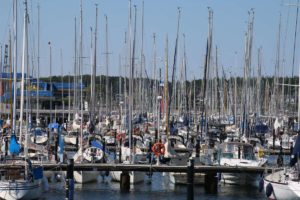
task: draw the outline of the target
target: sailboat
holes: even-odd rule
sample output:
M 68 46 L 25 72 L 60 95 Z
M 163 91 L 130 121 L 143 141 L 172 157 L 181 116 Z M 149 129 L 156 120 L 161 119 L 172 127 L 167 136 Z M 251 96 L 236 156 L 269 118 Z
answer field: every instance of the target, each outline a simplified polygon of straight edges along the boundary
M 133 40 L 133 44 L 132 45 L 129 41 L 129 49 L 130 57 L 129 55 L 130 65 L 129 87 L 128 104 L 128 108 L 129 112 L 128 119 L 129 123 L 127 124 L 129 125 L 128 130 L 128 145 L 121 147 L 122 149 L 122 155 L 126 155 L 127 159 L 122 161 L 123 164 L 135 164 L 139 162 L 143 157 L 144 156 L 141 152 L 139 153 L 134 146 L 134 139 L 133 134 L 134 130 L 133 125 L 133 87 L 135 59 L 134 60 L 135 50 L 135 46 L 136 24 L 136 19 L 137 9 L 135 6 L 134 32 Z M 131 184 L 143 182 L 144 180 L 145 173 L 143 172 L 133 171 L 129 171 L 130 182 Z M 114 171 L 112 172 L 111 173 L 112 179 L 116 181 L 120 181 L 121 179 L 121 171 Z M 131 37 L 131 0 L 129 2 L 129 37 Z M 128 40 L 131 41 L 131 38 Z
M 300 136 L 298 135 L 292 156 L 294 156 L 294 157 L 291 161 L 290 165 L 291 167 L 287 169 L 286 168 L 281 170 L 277 171 L 265 176 L 263 180 L 266 196 L 271 199 L 282 200 L 286 200 L 299 199 L 300 197 L 300 189 L 299 166 L 299 161 L 298 159 L 300 151 Z
M 76 118 L 80 119 L 80 147 L 78 151 L 74 156 L 73 158 L 75 163 L 88 163 L 101 162 L 103 159 L 104 154 L 102 151 L 102 149 L 97 146 L 92 145 L 90 146 L 89 147 L 90 143 L 89 138 L 85 142 L 83 135 L 83 118 L 84 120 L 83 111 L 83 104 L 82 83 L 82 73 L 81 76 L 81 116 Z M 80 183 L 84 183 L 96 181 L 99 174 L 99 172 L 97 171 L 74 171 L 74 176 L 75 182 Z M 81 68 L 83 66 L 82 59 L 82 40 L 83 42 L 82 35 L 82 0 L 81 2 L 81 8 L 80 13 L 81 11 L 80 26 L 80 56 L 81 56 L 80 60 L 80 64 Z M 96 17 L 98 13 L 98 8 L 96 4 Z M 97 24 L 97 19 L 96 22 Z
M 299 132 L 291 156 L 290 167 L 274 172 L 265 176 L 262 182 L 264 187 L 266 196 L 270 199 L 283 200 L 291 200 L 300 198 L 300 165 L 299 161 L 300 147 L 300 137 Z M 298 121 L 300 118 L 300 101 L 298 101 Z M 298 85 L 298 89 L 300 92 L 300 79 Z M 300 94 L 298 91 L 298 100 L 300 96 Z M 300 73 L 300 67 L 299 69 L 299 75 Z M 299 130 L 299 124 L 298 127 Z
M 35 199 L 40 198 L 42 191 L 43 168 L 39 166 L 35 168 L 31 165 L 31 161 L 28 158 L 28 151 L 27 147 L 28 139 L 28 135 L 25 133 L 24 157 L 16 157 L 20 152 L 21 147 L 17 140 L 15 133 L 16 129 L 16 73 L 17 69 L 16 52 L 16 45 L 17 23 L 16 18 L 17 14 L 17 0 L 14 0 L 14 45 L 15 49 L 14 54 L 15 58 L 14 63 L 14 88 L 13 121 L 13 126 L 12 133 L 10 139 L 9 151 L 12 156 L 11 158 L 6 158 L 4 163 L 13 165 L 18 164 L 19 168 L 8 169 L 1 173 L 0 186 L 0 198 L 8 200 L 25 199 Z M 25 0 L 24 25 L 23 39 L 24 39 L 23 49 L 22 64 L 22 82 L 21 99 L 23 100 L 24 96 L 24 76 L 27 55 L 27 27 L 28 20 L 27 5 L 27 0 Z M 21 101 L 21 108 L 23 108 L 23 102 L 25 101 Z M 27 131 L 28 125 L 26 128 L 26 133 Z M 22 127 L 20 127 L 20 128 L 22 132 Z

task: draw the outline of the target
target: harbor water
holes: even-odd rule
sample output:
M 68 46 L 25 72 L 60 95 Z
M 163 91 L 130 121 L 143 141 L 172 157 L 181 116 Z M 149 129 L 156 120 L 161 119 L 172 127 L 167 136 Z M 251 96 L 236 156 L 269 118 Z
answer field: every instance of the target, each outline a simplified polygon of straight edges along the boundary
M 130 200 L 147 199 L 151 200 L 166 199 L 176 200 L 187 199 L 187 189 L 186 185 L 176 185 L 170 182 L 167 176 L 163 176 L 163 173 L 154 172 L 151 178 L 145 173 L 145 177 L 144 182 L 137 184 L 130 184 L 130 193 L 120 193 L 120 183 L 111 181 L 110 176 L 99 176 L 97 182 L 85 184 L 75 184 L 74 199 L 94 200 L 98 199 L 113 200 Z M 264 191 L 260 192 L 257 181 L 257 186 L 242 186 L 226 184 L 221 180 L 218 185 L 218 192 L 215 194 L 207 194 L 203 185 L 194 185 L 194 199 L 208 200 L 212 200 L 216 199 L 221 200 L 235 200 L 239 199 L 248 200 L 252 199 L 261 200 L 265 200 L 266 198 Z M 49 191 L 44 193 L 42 199 L 50 200 L 63 199 L 65 198 L 65 190 L 64 181 L 61 182 L 49 183 Z M 277 156 L 268 156 L 268 162 L 269 166 L 275 166 L 276 164 Z M 289 156 L 284 156 L 284 164 L 288 166 L 289 160 Z
M 176 200 L 187 199 L 187 187 L 184 185 L 173 185 L 166 177 L 162 176 L 162 173 L 153 173 L 152 182 L 149 181 L 147 175 L 145 177 L 145 181 L 142 183 L 131 185 L 129 193 L 120 193 L 120 182 L 112 182 L 108 176 L 104 182 L 103 182 L 99 176 L 98 182 L 86 184 L 75 184 L 74 199 L 95 200 L 103 199 L 108 200 L 132 200 L 147 199 L 152 200 L 165 199 Z M 198 185 L 194 185 L 194 199 L 208 200 L 219 199 L 225 200 L 248 199 L 255 199 L 259 200 L 266 199 L 264 193 L 259 191 L 258 187 L 244 187 L 231 185 L 220 183 L 218 187 L 218 194 L 207 194 L 204 189 L 204 186 Z M 65 196 L 64 183 L 56 183 L 54 184 L 50 184 L 50 190 L 44 194 L 43 199 L 51 200 L 58 199 L 64 199 Z

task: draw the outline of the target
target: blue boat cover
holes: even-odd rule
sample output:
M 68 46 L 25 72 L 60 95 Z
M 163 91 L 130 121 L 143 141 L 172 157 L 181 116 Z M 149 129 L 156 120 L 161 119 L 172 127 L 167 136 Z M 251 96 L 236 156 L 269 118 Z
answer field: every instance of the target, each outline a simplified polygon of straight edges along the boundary
M 267 133 L 268 131 L 268 126 L 264 124 L 257 124 L 255 127 L 255 132 L 258 133 Z
M 61 126 L 59 129 L 59 144 L 60 150 L 59 148 L 59 153 L 62 154 L 64 153 L 64 138 L 61 133 Z
M 12 155 L 18 155 L 20 152 L 20 143 L 19 145 L 16 139 L 16 137 L 13 133 L 13 135 L 11 135 L 10 141 L 9 150 Z
M 40 129 L 35 129 L 34 132 L 33 132 L 35 136 L 42 136 L 43 131 Z
M 58 123 L 50 123 L 48 126 L 49 129 L 58 129 L 59 125 Z
M 43 168 L 40 166 L 33 169 L 33 176 L 35 180 L 40 179 L 44 178 L 43 177 Z

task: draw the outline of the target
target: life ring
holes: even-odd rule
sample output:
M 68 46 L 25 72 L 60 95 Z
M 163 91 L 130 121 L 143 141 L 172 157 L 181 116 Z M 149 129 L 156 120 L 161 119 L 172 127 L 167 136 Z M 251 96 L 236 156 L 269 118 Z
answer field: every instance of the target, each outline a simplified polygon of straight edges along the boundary
M 152 147 L 151 151 L 152 149 L 152 151 L 156 156 L 157 157 L 161 155 L 164 155 L 165 151 L 165 147 L 164 144 L 160 143 L 155 143 Z
M 126 136 L 125 133 L 119 133 L 118 135 L 117 133 L 116 140 L 119 141 L 120 141 L 122 137 L 123 140 Z

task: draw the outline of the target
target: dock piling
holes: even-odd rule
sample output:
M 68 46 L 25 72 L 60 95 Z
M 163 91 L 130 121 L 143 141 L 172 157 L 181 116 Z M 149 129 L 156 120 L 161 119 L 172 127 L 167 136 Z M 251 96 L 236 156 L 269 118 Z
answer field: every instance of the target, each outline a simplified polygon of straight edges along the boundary
M 190 158 L 188 162 L 187 171 L 188 169 L 187 176 L 187 200 L 194 200 L 194 159 L 192 158 Z
M 206 193 L 210 193 L 214 194 L 217 193 L 218 187 L 217 188 L 218 184 L 218 179 L 216 175 L 216 172 L 214 172 L 210 171 L 205 174 L 205 189 Z
M 69 159 L 67 167 L 67 175 L 65 181 L 66 194 L 66 198 L 64 199 L 69 200 L 73 200 L 74 198 L 74 172 L 73 174 L 74 170 L 74 161 L 73 159 Z
M 121 174 L 120 181 L 120 191 L 126 193 L 130 191 L 130 177 L 128 172 L 127 171 L 123 171 Z

